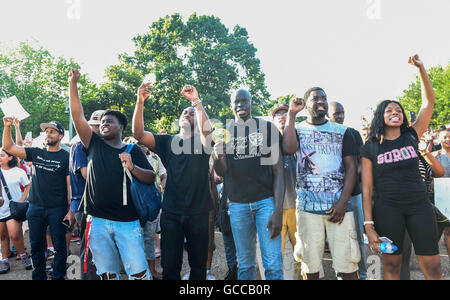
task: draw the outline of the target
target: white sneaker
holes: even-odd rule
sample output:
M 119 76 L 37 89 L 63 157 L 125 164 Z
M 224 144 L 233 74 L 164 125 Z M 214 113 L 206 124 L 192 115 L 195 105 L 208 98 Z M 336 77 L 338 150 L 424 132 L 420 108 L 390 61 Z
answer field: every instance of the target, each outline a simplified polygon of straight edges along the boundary
M 211 270 L 207 270 L 206 279 L 209 280 L 216 280 L 215 276 L 211 273 Z
M 190 275 L 190 271 L 186 273 L 182 278 L 182 280 L 189 280 Z

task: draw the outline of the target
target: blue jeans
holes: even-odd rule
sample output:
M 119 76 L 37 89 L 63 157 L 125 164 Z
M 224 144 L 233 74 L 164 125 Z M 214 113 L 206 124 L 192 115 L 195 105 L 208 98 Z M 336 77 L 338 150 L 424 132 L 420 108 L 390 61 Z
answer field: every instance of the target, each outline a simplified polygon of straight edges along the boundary
M 154 220 L 156 221 L 150 222 L 148 220 L 143 228 L 143 232 L 144 248 L 147 260 L 153 261 L 156 259 L 155 254 L 156 245 L 156 241 L 155 237 L 158 224 L 158 219 Z
M 53 265 L 53 280 L 64 280 L 66 273 L 66 268 L 67 252 L 65 234 L 66 236 L 66 227 L 61 223 L 68 212 L 69 207 L 46 208 L 41 206 L 34 205 L 30 205 L 26 215 L 28 220 L 31 250 L 31 256 L 33 264 L 32 280 L 47 280 L 47 276 L 45 270 L 46 265 L 44 244 L 46 240 L 46 234 L 47 226 L 49 226 L 52 240 L 54 247 L 55 253 Z
M 219 216 L 218 221 L 218 225 L 221 231 L 223 239 L 224 245 L 225 254 L 227 265 L 230 270 L 234 268 L 237 264 L 236 251 L 235 245 L 233 237 L 231 230 L 229 232 L 222 229 L 221 219 Z
M 131 222 L 122 222 L 114 221 L 93 217 L 92 222 L 90 236 L 90 249 L 92 253 L 94 263 L 97 269 L 97 274 L 100 275 L 107 273 L 116 275 L 114 279 L 120 279 L 121 261 L 130 280 L 137 279 L 134 275 L 146 271 L 144 279 L 152 279 L 145 256 L 142 229 L 140 225 L 139 220 Z
M 281 234 L 274 239 L 270 239 L 271 231 L 267 231 L 267 226 L 274 210 L 274 202 L 273 198 L 268 198 L 257 202 L 245 204 L 233 202 L 229 201 L 229 211 L 232 230 L 236 248 L 239 266 L 238 280 L 256 280 L 255 268 L 256 248 L 256 234 L 258 234 L 262 260 L 265 273 L 266 280 L 283 280 L 281 241 Z
M 355 227 L 357 234 L 357 238 L 359 246 L 360 246 L 361 258 L 360 262 L 358 263 L 359 271 L 359 275 L 360 279 L 367 279 L 367 271 L 366 260 L 367 262 L 366 253 L 366 246 L 364 243 L 363 235 L 364 231 L 364 217 L 362 205 L 362 196 L 360 193 L 359 195 L 353 196 L 350 199 L 351 204 L 353 209 L 355 222 Z

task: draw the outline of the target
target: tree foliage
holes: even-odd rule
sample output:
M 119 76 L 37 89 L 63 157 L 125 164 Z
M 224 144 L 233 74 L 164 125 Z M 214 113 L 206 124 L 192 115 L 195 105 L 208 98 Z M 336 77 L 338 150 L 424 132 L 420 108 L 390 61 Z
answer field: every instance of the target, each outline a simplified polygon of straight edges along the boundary
M 435 92 L 436 102 L 430 126 L 431 128 L 435 128 L 441 125 L 445 125 L 450 123 L 450 65 L 447 65 L 446 69 L 441 66 L 432 67 L 428 70 L 428 74 Z M 417 75 L 415 82 L 411 83 L 407 89 L 403 91 L 403 95 L 398 99 L 406 111 L 411 111 L 416 113 L 417 116 L 422 103 L 420 78 Z
M 23 107 L 29 112 L 30 116 L 21 123 L 21 132 L 33 131 L 33 136 L 39 135 L 40 131 L 39 124 L 53 120 L 60 121 L 67 130 L 69 127 L 69 115 L 66 111 L 66 101 L 68 86 L 68 75 L 71 68 L 79 68 L 79 66 L 74 60 L 53 56 L 48 50 L 30 43 L 23 42 L 16 48 L 12 49 L 8 49 L 0 53 L 0 97 L 4 98 L 8 98 L 15 95 Z M 80 94 L 85 106 L 85 112 L 88 114 L 94 110 L 93 103 L 97 96 L 97 87 L 85 75 L 80 80 Z
M 260 114 L 259 108 L 265 106 L 269 96 L 264 81 L 266 76 L 261 72 L 259 59 L 255 57 L 256 49 L 249 41 L 248 33 L 244 28 L 237 26 L 230 32 L 217 17 L 191 15 L 185 23 L 178 13 L 160 19 L 152 24 L 145 34 L 138 35 L 134 38 L 135 48 L 133 55 L 122 54 L 119 58 L 120 63 L 107 69 L 108 80 L 100 89 L 100 100 L 103 104 L 118 107 L 128 116 L 132 115 L 136 99 L 137 90 L 145 75 L 149 73 L 156 74 L 157 81 L 152 87 L 152 93 L 145 105 L 144 117 L 146 128 L 154 131 L 165 128 L 172 133 L 176 130 L 170 126 L 178 119 L 184 108 L 190 104 L 181 94 L 182 87 L 187 84 L 194 85 L 197 89 L 210 118 L 219 118 L 223 121 L 232 117 L 229 98 L 233 90 L 242 87 L 248 88 L 252 95 L 256 115 Z

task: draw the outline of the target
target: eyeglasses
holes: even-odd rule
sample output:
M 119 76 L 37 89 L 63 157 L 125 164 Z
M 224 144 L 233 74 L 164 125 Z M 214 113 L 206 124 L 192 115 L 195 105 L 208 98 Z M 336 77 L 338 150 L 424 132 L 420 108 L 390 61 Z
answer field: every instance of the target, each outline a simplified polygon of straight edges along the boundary
M 276 112 L 274 115 L 274 116 L 279 117 L 283 116 L 287 116 L 287 112 Z

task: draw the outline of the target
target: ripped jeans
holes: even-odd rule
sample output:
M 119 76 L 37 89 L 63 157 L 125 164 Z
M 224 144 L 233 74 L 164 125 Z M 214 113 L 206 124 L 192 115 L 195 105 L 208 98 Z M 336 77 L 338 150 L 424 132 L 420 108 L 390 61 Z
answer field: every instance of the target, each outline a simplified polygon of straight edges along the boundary
M 97 275 L 108 274 L 115 274 L 108 277 L 112 279 L 120 279 L 121 263 L 122 262 L 126 273 L 130 280 L 137 279 L 152 279 L 149 270 L 144 251 L 143 234 L 139 221 L 127 222 L 121 222 L 92 217 L 92 222 L 90 236 L 90 243 L 89 247 L 93 257 L 93 261 L 97 269 Z M 146 272 L 144 277 L 140 276 L 138 278 L 134 275 L 144 272 Z

